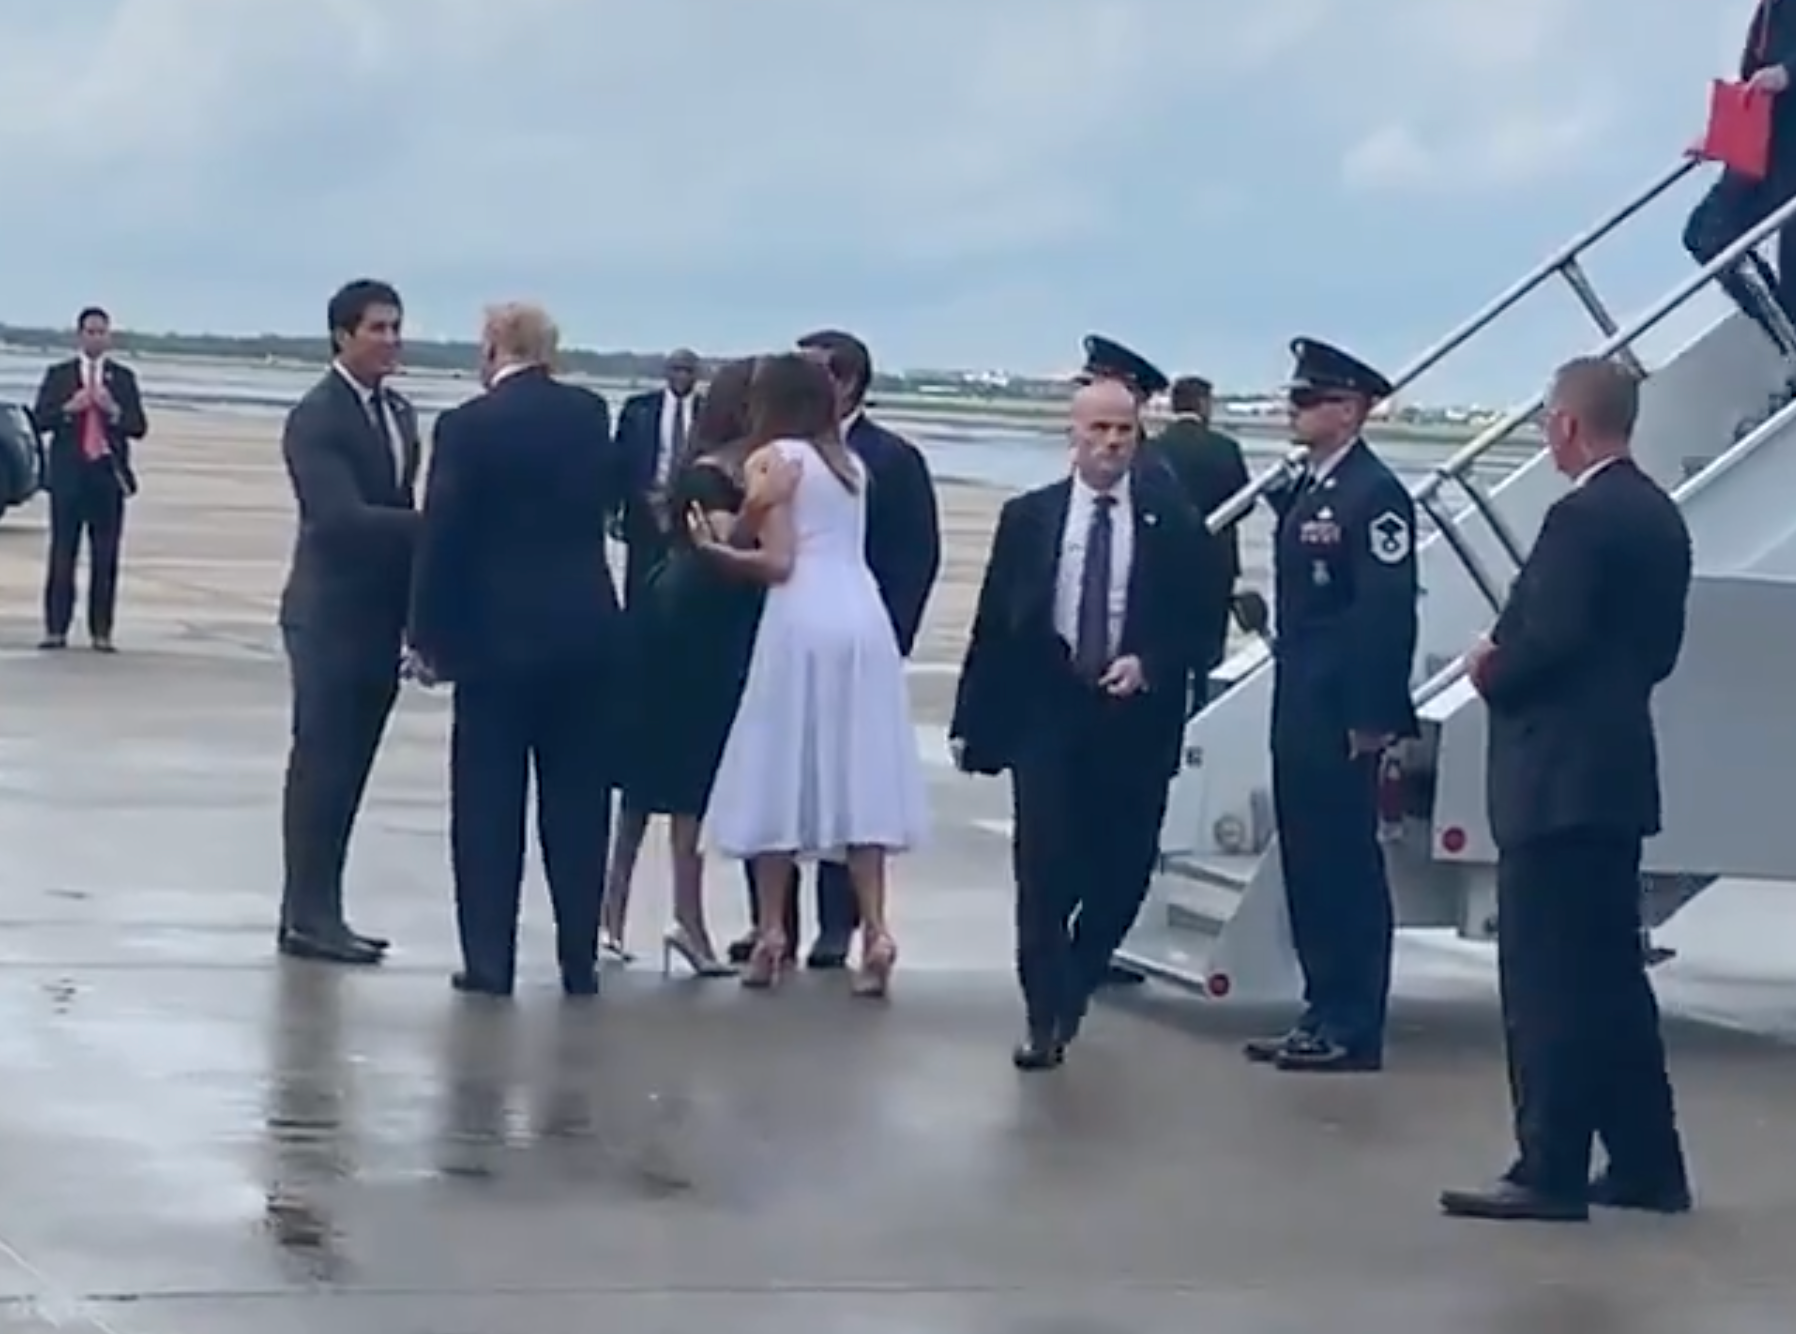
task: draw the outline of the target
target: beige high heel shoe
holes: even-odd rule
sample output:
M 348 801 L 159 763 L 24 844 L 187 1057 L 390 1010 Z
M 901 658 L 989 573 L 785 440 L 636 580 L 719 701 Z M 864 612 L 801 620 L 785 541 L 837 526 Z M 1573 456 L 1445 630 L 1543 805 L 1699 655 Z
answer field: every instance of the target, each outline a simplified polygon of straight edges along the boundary
M 883 932 L 863 942 L 860 962 L 851 985 L 851 993 L 859 999 L 882 999 L 889 996 L 891 977 L 898 958 L 898 949 L 895 941 L 888 933 Z
M 783 933 L 773 932 L 758 936 L 747 963 L 739 975 L 741 986 L 751 989 L 771 989 L 781 981 L 791 967 L 787 955 Z

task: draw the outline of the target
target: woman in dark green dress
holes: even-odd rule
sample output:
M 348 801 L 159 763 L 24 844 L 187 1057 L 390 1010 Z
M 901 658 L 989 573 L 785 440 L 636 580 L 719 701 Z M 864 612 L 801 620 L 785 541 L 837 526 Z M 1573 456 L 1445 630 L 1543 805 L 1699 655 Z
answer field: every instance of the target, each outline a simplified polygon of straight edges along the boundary
M 726 534 L 743 504 L 741 442 L 746 433 L 746 397 L 756 360 L 748 359 L 721 367 L 706 390 L 686 456 L 675 463 L 665 508 L 671 542 L 669 554 L 649 579 L 645 595 L 629 611 L 638 670 L 622 804 L 604 900 L 604 931 L 613 952 L 622 956 L 628 901 L 636 861 L 652 815 L 669 816 L 674 920 L 662 937 L 663 972 L 669 971 L 676 955 L 699 977 L 729 976 L 734 970 L 718 960 L 705 921 L 699 830 L 721 754 L 737 709 L 765 590 L 736 576 L 698 549 L 691 534 L 702 523 L 720 536 Z

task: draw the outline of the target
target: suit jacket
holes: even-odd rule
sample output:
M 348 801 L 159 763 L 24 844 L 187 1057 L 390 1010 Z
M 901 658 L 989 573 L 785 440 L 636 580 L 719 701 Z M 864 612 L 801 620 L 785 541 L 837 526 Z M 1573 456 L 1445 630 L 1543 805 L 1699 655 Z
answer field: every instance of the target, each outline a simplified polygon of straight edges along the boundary
M 1749 25 L 1739 64 L 1739 75 L 1742 80 L 1748 79 L 1760 68 L 1780 64 L 1796 81 L 1796 4 L 1789 0 L 1760 0 Z M 1796 185 L 1796 86 L 1775 97 L 1772 110 L 1773 128 L 1771 146 L 1772 184 L 1781 191 Z
M 298 648 L 318 662 L 353 674 L 384 676 L 397 671 L 406 619 L 417 521 L 413 495 L 421 455 L 416 414 L 408 402 L 388 389 L 389 411 L 401 443 L 401 458 L 375 425 L 356 390 L 334 367 L 288 413 L 282 437 L 282 452 L 298 506 L 298 530 L 280 608 L 280 622 Z
M 625 485 L 616 502 L 623 540 L 631 546 L 664 544 L 666 538 L 660 519 L 648 501 L 656 483 L 656 467 L 662 444 L 662 410 L 666 391 L 658 389 L 629 396 L 618 413 L 615 439 L 622 458 Z M 691 412 L 694 425 L 703 400 L 701 394 L 694 392 Z
M 68 402 L 82 387 L 80 358 L 70 358 L 47 367 L 34 403 L 33 416 L 38 430 L 50 438 L 46 459 L 48 488 L 54 493 L 77 484 L 94 466 L 106 468 L 129 497 L 137 491 L 137 480 L 132 465 L 132 442 L 144 438 L 148 429 L 138 381 L 131 368 L 108 357 L 101 363 L 104 385 L 119 407 L 119 417 L 104 424 L 111 461 L 91 465 L 81 450 L 81 420 L 65 411 Z
M 844 441 L 863 461 L 868 469 L 866 537 L 866 557 L 892 623 L 901 652 L 910 656 L 940 567 L 941 547 L 937 499 L 930 470 L 922 453 L 909 441 L 862 414 L 851 424 Z
M 1053 624 L 1057 576 L 1071 495 L 1070 478 L 1010 499 L 1001 511 L 958 684 L 950 735 L 963 743 L 967 769 L 992 774 L 1014 766 L 1032 745 L 1050 743 L 1067 717 L 1073 692 L 1090 690 L 1072 673 L 1071 651 Z M 1191 508 L 1170 482 L 1139 473 L 1132 484 L 1133 552 L 1118 656 L 1136 655 L 1142 661 L 1148 689 L 1119 707 L 1117 725 L 1144 764 L 1156 766 L 1170 778 L 1180 767 L 1189 677 L 1229 613 L 1224 558 L 1214 538 L 1194 520 Z
M 626 478 L 603 399 L 588 390 L 559 382 L 543 369 L 528 369 L 510 375 L 485 394 L 442 414 L 436 423 L 417 554 L 410 627 L 412 646 L 446 679 L 461 682 L 593 664 L 596 672 L 620 652 L 619 605 L 605 553 L 607 519 L 622 495 Z
M 1552 507 L 1491 635 L 1496 647 L 1473 678 L 1488 706 L 1487 797 L 1491 827 L 1499 848 L 1570 831 L 1598 830 L 1643 837 L 1659 832 L 1661 816 L 1656 749 L 1650 702 L 1655 687 L 1673 671 L 1681 649 L 1692 570 L 1691 542 L 1682 516 L 1667 494 L 1632 463 L 1621 459 L 1602 468 Z
M 1151 442 L 1151 449 L 1163 461 L 1198 514 L 1206 518 L 1251 481 L 1241 447 L 1236 440 L 1191 417 L 1177 417 Z M 1229 563 L 1231 582 L 1239 578 L 1240 568 L 1237 529 L 1233 526 L 1219 538 Z

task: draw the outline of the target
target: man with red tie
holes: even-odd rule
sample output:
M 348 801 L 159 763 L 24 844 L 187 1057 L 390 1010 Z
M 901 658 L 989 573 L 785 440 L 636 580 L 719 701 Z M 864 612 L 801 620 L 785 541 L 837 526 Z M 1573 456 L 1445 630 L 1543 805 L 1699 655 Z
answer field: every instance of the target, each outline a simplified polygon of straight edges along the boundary
M 95 651 L 112 652 L 119 555 L 126 500 L 137 491 L 131 460 L 132 441 L 143 439 L 148 430 L 138 383 L 132 370 L 109 356 L 111 324 L 106 310 L 90 305 L 77 316 L 78 355 L 47 368 L 33 408 L 37 428 L 49 437 L 47 484 L 51 499 L 51 526 L 44 599 L 45 635 L 39 647 L 50 651 L 66 648 L 76 595 L 76 567 L 83 536 L 89 545 L 88 630 Z

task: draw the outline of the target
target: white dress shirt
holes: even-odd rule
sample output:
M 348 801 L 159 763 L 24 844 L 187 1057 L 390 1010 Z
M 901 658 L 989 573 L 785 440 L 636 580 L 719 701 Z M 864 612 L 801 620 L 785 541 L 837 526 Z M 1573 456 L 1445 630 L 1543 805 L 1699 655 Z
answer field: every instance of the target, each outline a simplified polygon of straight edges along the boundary
M 681 428 L 680 440 L 689 442 L 693 423 L 693 394 L 677 395 L 670 390 L 663 390 L 660 414 L 660 437 L 658 447 L 655 474 L 656 486 L 665 486 L 676 461 L 674 445 L 676 421 Z
M 1097 491 L 1075 475 L 1073 479 L 1056 578 L 1054 621 L 1056 631 L 1071 649 L 1077 646 L 1082 577 L 1089 533 L 1096 510 Z M 1120 643 L 1127 606 L 1127 593 L 1133 554 L 1133 520 L 1129 479 L 1126 473 L 1108 493 L 1117 501 L 1111 511 L 1110 586 L 1108 596 L 1109 653 L 1113 656 Z
M 1586 485 L 1593 477 L 1618 459 L 1620 455 L 1611 455 L 1598 460 L 1584 468 L 1573 480 L 1571 489 L 1579 489 Z
M 360 381 L 339 361 L 333 361 L 333 368 L 357 394 L 363 408 L 379 426 L 386 441 L 393 460 L 395 477 L 403 480 L 405 467 L 404 442 L 386 406 L 384 393 L 378 395 Z

